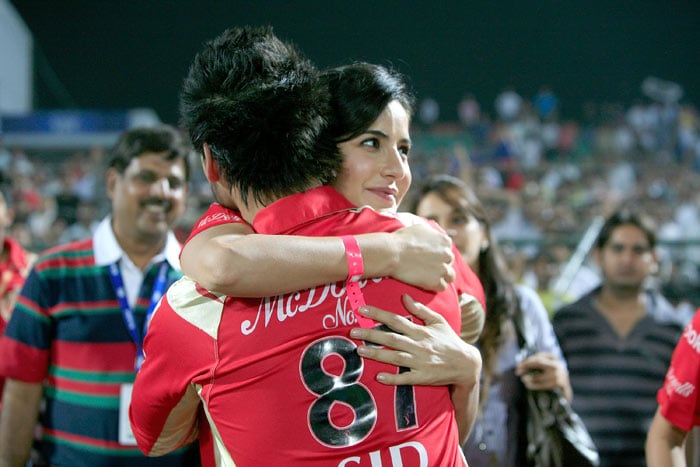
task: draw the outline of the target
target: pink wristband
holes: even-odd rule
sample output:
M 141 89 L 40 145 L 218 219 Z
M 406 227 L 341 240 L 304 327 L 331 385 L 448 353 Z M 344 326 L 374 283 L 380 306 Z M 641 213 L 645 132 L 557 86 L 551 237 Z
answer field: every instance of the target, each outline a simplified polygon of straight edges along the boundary
M 348 276 L 346 282 L 346 292 L 350 306 L 355 315 L 358 323 L 361 327 L 370 328 L 374 326 L 374 321 L 358 314 L 359 308 L 365 305 L 364 297 L 358 281 L 360 280 L 364 272 L 364 266 L 360 248 L 358 243 L 354 236 L 344 236 L 341 237 L 345 247 L 346 256 L 348 267 Z
M 364 265 L 359 244 L 354 236 L 342 236 L 341 238 L 344 244 L 348 269 L 348 275 L 346 280 L 349 281 L 355 282 L 359 281 L 364 273 Z

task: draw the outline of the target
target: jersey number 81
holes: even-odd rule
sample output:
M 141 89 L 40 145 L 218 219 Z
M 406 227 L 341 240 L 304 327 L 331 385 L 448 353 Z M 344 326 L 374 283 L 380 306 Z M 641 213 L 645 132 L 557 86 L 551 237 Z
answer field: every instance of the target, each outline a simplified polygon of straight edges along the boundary
M 315 438 L 320 442 L 331 447 L 347 447 L 359 443 L 370 434 L 376 423 L 377 411 L 374 399 L 367 387 L 360 382 L 364 367 L 362 358 L 356 353 L 356 346 L 354 342 L 346 338 L 336 336 L 319 340 L 307 348 L 302 356 L 300 370 L 306 388 L 318 397 L 309 409 L 309 426 Z M 395 405 L 397 431 L 416 426 L 415 407 L 412 386 L 398 386 L 396 390 Z M 341 403 L 353 411 L 353 421 L 348 426 L 338 426 L 331 422 L 330 414 L 333 404 Z M 343 360 L 343 369 L 340 375 L 330 374 L 323 369 L 324 359 L 334 354 Z

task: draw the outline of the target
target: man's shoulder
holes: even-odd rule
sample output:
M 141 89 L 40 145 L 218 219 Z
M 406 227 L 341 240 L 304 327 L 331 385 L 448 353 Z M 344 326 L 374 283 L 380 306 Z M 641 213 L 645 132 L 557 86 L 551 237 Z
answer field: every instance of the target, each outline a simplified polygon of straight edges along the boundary
M 36 268 L 39 269 L 53 265 L 64 264 L 94 264 L 94 246 L 92 238 L 88 238 L 55 246 L 41 252 L 38 257 L 35 264 Z
M 208 291 L 187 276 L 183 276 L 171 285 L 156 310 L 161 319 L 166 314 L 179 317 L 190 325 L 195 326 L 216 339 L 219 324 L 226 302 L 226 296 Z
M 593 291 L 583 296 L 574 302 L 563 306 L 554 312 L 552 320 L 556 323 L 560 323 L 573 318 L 589 315 L 594 309 L 593 301 L 597 291 Z
M 688 316 L 678 309 L 673 306 L 668 299 L 658 292 L 649 292 L 647 300 L 648 302 L 648 312 L 652 319 L 660 324 L 682 329 L 688 322 Z
M 241 216 L 239 211 L 225 207 L 217 203 L 212 203 L 204 214 L 199 219 L 195 224 L 193 228 L 195 230 L 201 230 L 225 223 L 245 223 Z

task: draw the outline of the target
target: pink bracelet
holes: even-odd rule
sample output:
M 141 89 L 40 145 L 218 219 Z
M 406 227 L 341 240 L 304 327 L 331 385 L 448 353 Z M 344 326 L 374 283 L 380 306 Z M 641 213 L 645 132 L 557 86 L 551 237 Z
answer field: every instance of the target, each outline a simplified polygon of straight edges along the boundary
M 351 308 L 358 322 L 361 327 L 374 327 L 374 322 L 370 319 L 359 315 L 358 311 L 360 307 L 366 305 L 364 297 L 358 281 L 360 280 L 364 272 L 364 264 L 358 242 L 354 236 L 341 236 L 345 248 L 346 258 L 348 266 L 348 275 L 346 281 L 346 291 Z
M 364 273 L 364 264 L 359 245 L 355 237 L 349 235 L 347 236 L 342 236 L 341 238 L 344 244 L 348 270 L 348 275 L 346 280 L 355 282 L 359 281 Z

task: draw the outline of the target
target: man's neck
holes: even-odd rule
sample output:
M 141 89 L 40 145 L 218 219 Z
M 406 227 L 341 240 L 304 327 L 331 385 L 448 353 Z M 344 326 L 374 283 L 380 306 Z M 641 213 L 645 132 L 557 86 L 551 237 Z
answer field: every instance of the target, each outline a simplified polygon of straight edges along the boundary
M 143 271 L 150 262 L 150 260 L 164 249 L 167 237 L 155 239 L 136 239 L 124 236 L 115 231 L 115 236 L 120 246 L 124 252 L 137 267 Z
M 241 200 L 237 199 L 236 202 L 237 206 L 239 206 L 239 210 L 243 219 L 251 225 L 253 225 L 253 221 L 258 212 L 265 208 L 266 204 L 264 204 L 255 199 L 251 194 L 247 198 L 247 203 L 244 203 L 242 199 Z M 267 204 L 268 205 L 275 201 L 274 200 L 270 200 Z
M 606 303 L 616 304 L 618 306 L 632 306 L 638 303 L 644 303 L 645 297 L 643 286 L 631 287 L 619 287 L 603 284 L 597 299 Z
M 603 286 L 596 300 L 598 310 L 607 320 L 619 336 L 623 338 L 627 336 L 638 322 L 646 315 L 646 301 L 643 288 L 619 288 Z

